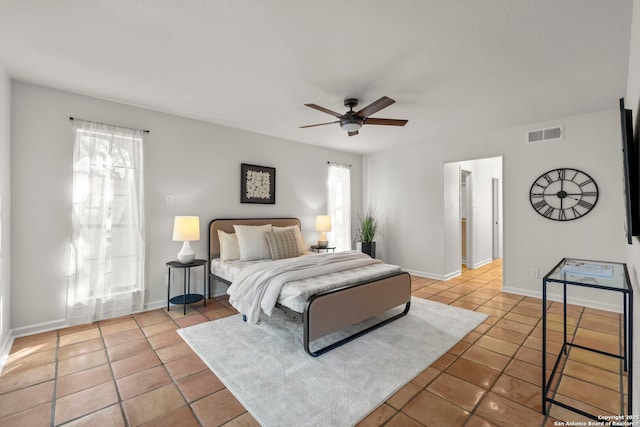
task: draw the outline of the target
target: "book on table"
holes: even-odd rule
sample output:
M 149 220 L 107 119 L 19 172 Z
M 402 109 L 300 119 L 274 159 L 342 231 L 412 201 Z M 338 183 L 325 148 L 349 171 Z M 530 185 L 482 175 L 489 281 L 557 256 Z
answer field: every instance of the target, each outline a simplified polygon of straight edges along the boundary
M 560 270 L 564 273 L 585 276 L 609 278 L 613 277 L 613 266 L 609 264 L 595 263 L 573 260 L 567 260 Z

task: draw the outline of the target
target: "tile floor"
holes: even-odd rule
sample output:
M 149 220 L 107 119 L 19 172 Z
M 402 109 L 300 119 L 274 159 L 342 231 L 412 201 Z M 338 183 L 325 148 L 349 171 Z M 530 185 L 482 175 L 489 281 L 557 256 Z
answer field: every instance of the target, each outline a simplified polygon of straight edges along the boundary
M 189 309 L 185 317 L 181 309 L 157 310 L 16 339 L 0 380 L 0 425 L 5 426 L 203 426 L 257 426 L 253 418 L 182 340 L 175 331 L 179 328 L 235 314 L 224 298 L 211 299 L 205 308 L 199 305 Z M 361 426 L 552 426 L 556 420 L 587 421 L 580 416 L 554 405 L 546 418 L 541 412 L 541 300 L 502 292 L 502 263 L 498 260 L 479 269 L 463 271 L 461 276 L 446 282 L 414 277 L 412 287 L 415 296 L 490 314 L 487 320 L 362 421 Z M 619 375 L 621 368 L 618 360 L 573 348 L 566 363 L 564 379 L 553 387 L 556 398 L 593 414 L 622 414 L 621 399 L 626 397 Z M 619 314 L 570 306 L 568 316 L 574 341 L 610 351 L 619 349 Z M 561 306 L 555 302 L 549 306 L 549 352 L 558 352 L 561 340 Z M 548 354 L 549 363 L 556 359 Z

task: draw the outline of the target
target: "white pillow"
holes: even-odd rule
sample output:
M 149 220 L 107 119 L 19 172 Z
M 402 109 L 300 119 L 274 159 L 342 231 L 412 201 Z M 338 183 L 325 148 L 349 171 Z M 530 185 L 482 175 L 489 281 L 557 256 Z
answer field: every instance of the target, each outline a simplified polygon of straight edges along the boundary
M 270 224 L 260 226 L 234 225 L 238 241 L 240 257 L 240 261 L 247 261 L 271 258 L 271 255 L 268 242 L 264 234 L 272 231 L 272 225 Z
M 287 226 L 283 227 L 273 226 L 273 231 L 281 231 L 289 229 L 293 229 L 295 233 L 297 242 L 298 252 L 299 250 L 299 255 L 301 255 L 305 254 L 306 250 L 306 245 L 302 236 L 300 230 L 299 226 L 295 225 L 291 225 L 293 226 Z
M 227 233 L 221 230 L 218 230 L 218 236 L 220 247 L 220 260 L 223 261 L 237 260 L 240 258 L 239 245 L 237 235 L 234 233 Z

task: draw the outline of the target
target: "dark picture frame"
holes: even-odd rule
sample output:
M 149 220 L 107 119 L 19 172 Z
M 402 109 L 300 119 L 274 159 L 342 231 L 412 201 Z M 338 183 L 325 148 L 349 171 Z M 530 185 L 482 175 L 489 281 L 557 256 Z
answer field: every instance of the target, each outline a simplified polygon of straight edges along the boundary
M 270 167 L 241 163 L 241 203 L 275 204 L 275 194 L 276 189 L 275 184 L 275 180 L 276 168 Z

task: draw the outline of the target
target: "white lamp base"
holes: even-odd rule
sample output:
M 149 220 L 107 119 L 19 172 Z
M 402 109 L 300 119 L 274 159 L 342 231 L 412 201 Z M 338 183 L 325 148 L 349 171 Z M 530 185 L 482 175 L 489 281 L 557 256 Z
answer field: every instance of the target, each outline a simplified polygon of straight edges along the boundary
M 318 241 L 317 242 L 318 247 L 322 248 L 326 248 L 328 245 L 328 241 L 325 232 L 321 232 L 321 234 Z
M 187 264 L 192 263 L 195 259 L 195 254 L 192 249 L 190 245 L 189 241 L 184 241 L 183 245 L 179 253 L 178 254 L 178 261 L 183 264 Z

